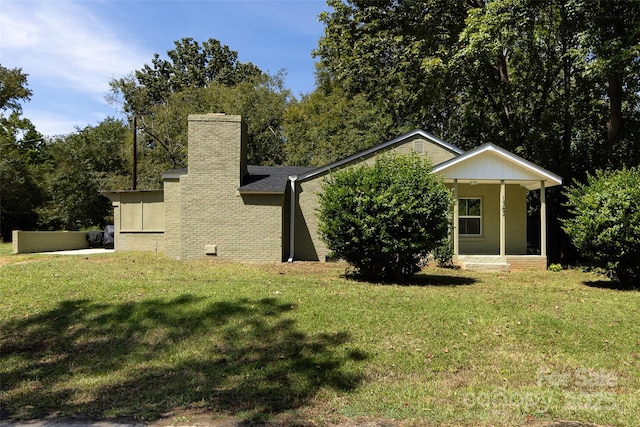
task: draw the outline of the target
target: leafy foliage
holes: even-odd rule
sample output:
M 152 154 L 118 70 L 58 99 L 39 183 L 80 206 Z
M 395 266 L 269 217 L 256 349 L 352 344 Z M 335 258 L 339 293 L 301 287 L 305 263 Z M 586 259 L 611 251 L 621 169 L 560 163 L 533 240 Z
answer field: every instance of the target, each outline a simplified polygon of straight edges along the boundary
M 335 80 L 350 95 L 362 94 L 392 118 L 395 134 L 402 134 L 402 129 L 419 127 L 432 132 L 442 129 L 441 124 L 446 122 L 453 111 L 450 107 L 456 81 L 455 75 L 443 66 L 454 52 L 459 33 L 464 26 L 466 7 L 463 2 L 453 2 L 446 0 L 413 0 L 398 2 L 371 0 L 350 1 L 330 0 L 328 3 L 334 11 L 321 14 L 320 19 L 325 25 L 325 35 L 320 39 L 315 55 L 320 59 L 330 78 Z
M 75 230 L 82 228 L 105 226 L 113 213 L 109 200 L 100 194 L 100 190 L 108 189 L 109 183 L 129 173 L 124 155 L 124 144 L 127 140 L 128 125 L 110 117 L 95 127 L 88 126 L 76 133 L 49 142 L 46 148 L 45 181 L 41 184 L 47 199 L 37 209 L 40 226 L 44 228 Z
M 454 268 L 453 257 L 454 259 L 454 254 L 453 245 L 451 239 L 445 239 L 442 243 L 431 252 L 438 266 L 444 268 Z
M 122 103 L 124 111 L 137 117 L 141 155 L 140 176 L 147 186 L 155 188 L 160 185 L 159 177 L 163 170 L 187 167 L 187 115 L 193 113 L 219 112 L 243 115 L 248 125 L 248 161 L 253 164 L 280 164 L 285 160 L 282 148 L 284 141 L 281 122 L 291 93 L 284 88 L 282 75 L 269 76 L 254 65 L 237 61 L 238 54 L 216 40 L 210 39 L 200 44 L 189 37 L 175 42 L 175 48 L 167 52 L 167 60 L 155 53 L 152 63 L 130 75 L 110 81 L 111 93 L 108 97 L 113 104 Z
M 420 270 L 421 264 L 429 252 L 438 246 L 447 235 L 452 202 L 451 195 L 439 178 L 431 173 L 431 167 L 427 159 L 414 155 L 381 155 L 374 164 L 344 169 L 328 177 L 323 184 L 323 192 L 319 194 L 320 205 L 319 214 L 321 236 L 334 255 L 345 260 L 355 267 L 359 275 L 369 279 L 403 280 Z
M 38 155 L 38 149 L 43 137 L 36 130 L 30 120 L 21 116 L 22 108 L 21 102 L 29 100 L 32 92 L 27 86 L 27 77 L 20 68 L 8 69 L 0 65 L 0 241 L 10 236 L 12 229 L 30 229 L 36 226 L 37 217 L 32 207 L 40 203 L 42 196 L 39 186 L 38 163 L 40 159 Z
M 0 116 L 0 240 L 11 237 L 11 230 L 16 229 L 30 230 L 36 227 L 38 217 L 33 208 L 43 202 L 44 195 L 41 187 L 42 177 L 41 163 L 43 158 L 40 151 L 42 144 L 42 137 L 28 119 L 21 117 L 19 113 L 14 111 L 8 117 Z
M 23 73 L 21 68 L 8 69 L 0 65 L 0 110 L 12 110 L 20 114 L 22 107 L 20 101 L 29 100 L 32 94 L 31 90 L 27 88 L 27 74 Z
M 392 118 L 391 133 L 400 134 L 407 127 L 424 129 L 453 141 L 462 148 L 470 148 L 485 142 L 492 142 L 559 173 L 566 178 L 583 177 L 586 157 L 590 169 L 595 170 L 602 155 L 611 160 L 611 166 L 638 164 L 640 152 L 628 149 L 637 139 L 640 107 L 639 90 L 640 1 L 596 1 L 474 0 L 455 2 L 438 0 L 391 2 L 372 0 L 330 0 L 333 11 L 320 15 L 326 29 L 315 53 L 321 62 L 326 76 L 351 96 L 361 95 Z
M 305 96 L 298 102 L 292 102 L 287 108 L 284 119 L 284 127 L 287 140 L 284 149 L 288 163 L 303 166 L 319 166 L 327 164 L 380 143 L 390 138 L 391 117 L 379 109 L 362 95 L 350 96 L 338 87 L 325 87 Z
M 110 84 L 112 90 L 110 98 L 114 101 L 122 97 L 124 101 L 124 110 L 128 113 L 143 116 L 149 113 L 149 108 L 166 103 L 170 95 L 191 88 L 203 88 L 211 84 L 219 84 L 231 86 L 263 74 L 259 68 L 250 63 L 243 63 L 238 61 L 238 53 L 214 39 L 210 39 L 200 44 L 191 38 L 184 38 L 179 41 L 174 41 L 175 48 L 167 52 L 168 59 L 163 59 L 157 52 L 149 65 L 145 65 L 141 70 L 137 70 L 131 75 L 118 79 L 113 79 Z
M 144 119 L 144 129 L 140 136 L 146 141 L 145 149 L 164 148 L 164 152 L 155 154 L 156 158 L 160 159 L 173 168 L 186 166 L 187 145 L 187 118 L 189 114 L 196 113 L 219 112 L 242 115 L 248 127 L 248 159 L 251 164 L 279 164 L 283 163 L 282 145 L 284 140 L 282 126 L 283 117 L 291 93 L 285 88 L 281 76 L 265 76 L 249 81 L 243 82 L 231 87 L 220 85 L 212 85 L 205 88 L 185 90 L 171 95 L 167 105 L 154 108 L 154 114 Z
M 595 266 L 605 269 L 612 278 L 627 286 L 637 285 L 637 281 L 640 277 L 640 265 L 638 261 L 640 254 L 640 170 L 634 168 L 617 171 L 598 171 L 595 175 L 589 176 L 586 184 L 577 184 L 566 190 L 568 210 L 574 216 L 564 221 L 564 229 L 572 238 L 575 245 L 585 258 Z

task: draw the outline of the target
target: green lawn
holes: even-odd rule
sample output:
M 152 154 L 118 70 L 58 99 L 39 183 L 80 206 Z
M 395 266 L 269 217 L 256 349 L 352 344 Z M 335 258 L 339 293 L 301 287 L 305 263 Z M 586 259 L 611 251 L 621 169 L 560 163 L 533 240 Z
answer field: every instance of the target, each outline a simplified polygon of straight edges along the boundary
M 623 426 L 640 426 L 640 327 L 638 321 L 640 292 L 613 290 L 604 278 L 579 271 L 472 274 L 454 270 L 428 269 L 410 286 L 383 285 L 351 281 L 342 277 L 343 264 L 232 264 L 217 260 L 193 262 L 170 260 L 150 254 L 123 254 L 71 257 L 13 255 L 0 248 L 0 415 L 3 420 L 26 420 L 35 418 L 132 419 L 151 422 L 167 417 L 175 423 L 188 423 L 201 417 L 232 416 L 240 420 L 277 422 L 292 425 L 318 425 L 356 420 L 403 421 L 403 425 L 536 426 L 560 419 Z

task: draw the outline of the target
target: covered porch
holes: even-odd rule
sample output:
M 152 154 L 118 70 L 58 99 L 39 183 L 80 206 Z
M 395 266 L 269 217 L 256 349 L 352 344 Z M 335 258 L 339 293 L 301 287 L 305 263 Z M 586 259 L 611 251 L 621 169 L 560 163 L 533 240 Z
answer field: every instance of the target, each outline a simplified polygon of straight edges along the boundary
M 503 272 L 526 269 L 547 269 L 547 253 L 546 188 L 562 184 L 562 178 L 493 144 L 485 144 L 433 168 L 434 172 L 443 175 L 445 184 L 451 188 L 456 202 L 453 210 L 451 232 L 455 264 L 466 270 Z M 539 191 L 539 244 L 531 244 L 527 239 L 527 195 L 529 191 Z

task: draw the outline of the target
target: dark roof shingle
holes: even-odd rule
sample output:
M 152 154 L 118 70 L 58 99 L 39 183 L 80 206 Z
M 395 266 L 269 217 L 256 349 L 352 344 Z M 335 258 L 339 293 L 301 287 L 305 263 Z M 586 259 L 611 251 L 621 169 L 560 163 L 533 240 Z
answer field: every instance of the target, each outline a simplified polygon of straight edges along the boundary
M 310 167 L 284 166 L 247 166 L 248 174 L 244 178 L 242 184 L 237 190 L 242 193 L 284 193 L 288 181 L 289 176 L 303 174 L 315 169 L 316 168 Z

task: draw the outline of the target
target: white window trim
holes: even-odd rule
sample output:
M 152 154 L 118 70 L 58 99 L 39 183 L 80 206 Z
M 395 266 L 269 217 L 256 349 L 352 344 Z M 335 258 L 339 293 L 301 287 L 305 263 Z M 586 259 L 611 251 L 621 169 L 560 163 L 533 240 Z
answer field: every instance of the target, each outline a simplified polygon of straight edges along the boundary
M 470 238 L 479 238 L 483 237 L 483 222 L 482 218 L 483 210 L 483 201 L 481 197 L 459 197 L 458 202 L 460 207 L 462 205 L 461 201 L 466 200 L 479 200 L 480 204 L 480 215 L 464 215 L 462 209 L 459 210 L 458 221 L 462 219 L 479 219 L 479 234 L 465 234 L 460 231 L 460 237 Z M 466 211 L 466 204 L 465 209 Z

